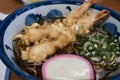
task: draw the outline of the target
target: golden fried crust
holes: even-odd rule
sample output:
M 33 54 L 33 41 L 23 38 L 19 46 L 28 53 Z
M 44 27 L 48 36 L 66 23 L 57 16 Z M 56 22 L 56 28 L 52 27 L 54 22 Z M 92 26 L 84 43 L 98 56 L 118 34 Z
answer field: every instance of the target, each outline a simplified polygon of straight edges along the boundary
M 30 26 L 25 28 L 25 33 L 23 34 L 19 34 L 14 37 L 14 39 L 20 38 L 20 43 L 21 41 L 22 46 L 26 46 L 26 49 L 23 49 L 21 50 L 22 56 L 21 56 L 23 60 L 27 60 L 27 61 L 32 63 L 35 62 L 40 62 L 42 61 L 48 56 L 55 53 L 57 49 L 61 49 L 63 48 L 72 42 L 76 40 L 76 34 L 86 34 L 90 32 L 89 30 L 91 29 L 96 22 L 102 19 L 107 18 L 106 16 L 110 15 L 109 14 L 109 12 L 105 10 L 99 12 L 95 14 L 88 10 L 91 5 L 92 5 L 94 0 L 90 0 L 90 1 L 83 3 L 81 6 L 74 10 L 70 12 L 70 14 L 61 22 L 59 19 L 54 22 L 55 23 L 50 24 L 46 22 L 45 21 L 43 25 L 40 25 L 36 23 Z M 33 46 L 30 45 L 32 42 Z

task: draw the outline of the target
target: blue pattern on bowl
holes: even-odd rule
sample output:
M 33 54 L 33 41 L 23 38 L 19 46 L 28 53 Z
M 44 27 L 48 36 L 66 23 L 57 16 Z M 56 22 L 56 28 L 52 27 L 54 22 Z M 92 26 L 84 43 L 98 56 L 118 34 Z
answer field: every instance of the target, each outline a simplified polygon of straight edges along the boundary
M 112 35 L 114 36 L 117 35 L 117 26 L 114 24 L 110 22 L 108 22 L 104 24 L 103 27 L 104 29 Z
M 27 15 L 26 19 L 25 20 L 25 25 L 28 26 L 29 26 L 34 23 L 40 21 L 41 18 L 44 19 L 52 17 L 62 17 L 63 15 L 64 14 L 60 11 L 56 9 L 53 9 L 49 11 L 46 16 L 42 16 L 42 14 L 31 14 Z M 38 17 L 38 15 L 39 15 L 39 16 Z
M 34 23 L 38 21 L 38 20 L 35 14 L 30 14 L 26 17 L 25 21 L 25 25 L 28 26 L 29 26 Z
M 67 10 L 72 11 L 71 7 L 69 6 L 67 6 L 66 9 L 69 9 Z
M 32 14 L 32 13 L 27 15 L 25 21 L 25 25 L 28 26 L 29 26 L 34 23 L 40 21 L 41 17 L 43 19 L 51 18 L 49 17 L 55 17 L 53 18 L 58 17 L 62 17 L 63 15 L 63 14 L 60 10 L 56 9 L 53 9 L 49 11 L 46 16 L 42 16 L 41 14 Z M 71 11 L 72 10 L 70 6 L 68 6 L 67 5 L 66 10 Z M 39 16 L 38 17 L 38 15 L 39 15 Z
M 103 25 L 103 29 L 105 30 L 117 39 L 120 45 L 120 32 L 116 31 L 118 30 L 116 25 L 114 23 L 108 22 Z
M 28 75 L 27 73 L 22 71 L 17 65 L 14 59 L 13 58 L 13 52 L 12 48 L 11 44 L 12 46 L 12 40 L 11 43 L 7 43 L 7 39 L 8 37 L 8 41 L 11 37 L 14 37 L 10 35 L 18 33 L 17 30 L 19 30 L 18 28 L 22 29 L 19 27 L 15 28 L 15 27 L 19 25 L 25 24 L 27 25 L 31 25 L 31 23 L 36 22 L 39 20 L 38 13 L 39 15 L 41 14 L 44 18 L 46 15 L 49 16 L 52 14 L 50 13 L 49 15 L 42 13 L 29 12 L 29 14 L 25 12 L 32 10 L 34 11 L 34 8 L 36 8 L 50 5 L 59 4 L 65 3 L 64 4 L 68 6 L 64 6 L 65 12 L 68 12 L 72 10 L 71 5 L 72 7 L 76 5 L 76 6 L 82 4 L 82 2 L 76 1 L 45 1 L 43 2 L 39 2 L 28 5 L 22 8 L 20 8 L 15 11 L 8 16 L 2 23 L 0 27 L 0 56 L 2 60 L 6 65 L 7 66 L 13 71 L 17 74 L 23 78 L 27 80 L 39 80 L 38 78 Z M 106 8 L 99 5 L 95 5 L 91 7 L 94 8 L 98 10 L 106 9 L 109 10 L 112 16 L 113 17 L 119 21 L 120 21 L 120 15 L 115 12 L 111 10 Z M 17 22 L 15 22 L 19 24 L 13 25 L 11 24 L 14 23 L 18 18 L 21 19 L 18 17 L 22 15 L 20 14 L 24 14 L 27 15 L 23 18 L 27 19 L 25 21 L 21 21 L 20 24 Z M 7 31 L 11 34 L 8 36 L 6 38 L 6 32 L 9 28 L 7 27 L 11 25 L 14 26 L 16 26 L 13 28 L 16 29 L 16 32 L 15 33 L 11 30 Z M 58 16 L 58 12 L 59 13 L 59 17 L 60 16 L 64 14 L 63 11 L 59 11 L 59 9 L 54 8 L 51 10 L 55 10 L 54 14 Z M 117 29 L 115 27 L 114 30 L 109 32 L 113 34 L 113 35 L 117 33 L 119 33 L 115 31 L 118 31 L 120 32 L 119 30 L 115 30 Z M 114 80 L 118 80 L 120 79 L 120 75 L 116 75 Z M 110 27 L 112 28 L 107 30 L 110 30 L 114 27 Z M 114 22 L 110 22 L 112 23 L 116 22 L 115 20 Z M 48 12 L 49 14 L 50 9 Z M 67 5 L 68 3 L 69 5 L 69 6 Z M 120 24 L 120 23 L 118 24 L 119 26 Z M 6 40 L 6 41 L 4 40 L 5 38 Z M 109 78 L 112 79 L 114 78 Z M 28 19 L 28 23 L 27 21 Z
M 120 80 L 120 73 L 116 74 L 116 75 L 109 78 L 109 80 Z
M 50 17 L 62 17 L 63 15 L 64 14 L 60 11 L 56 9 L 53 9 L 49 11 L 47 15 L 48 19 Z

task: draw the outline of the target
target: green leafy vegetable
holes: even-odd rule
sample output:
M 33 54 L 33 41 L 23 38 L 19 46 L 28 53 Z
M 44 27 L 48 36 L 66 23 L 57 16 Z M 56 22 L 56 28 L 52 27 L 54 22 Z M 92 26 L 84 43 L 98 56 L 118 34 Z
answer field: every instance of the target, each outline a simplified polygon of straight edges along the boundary
M 101 70 L 101 69 L 105 71 L 106 71 L 107 75 L 108 73 L 112 73 L 112 71 L 117 69 L 119 64 L 118 58 L 119 60 L 120 56 L 120 49 L 118 41 L 112 36 L 107 34 L 102 33 L 98 31 L 95 31 L 91 33 L 86 35 L 81 35 L 79 34 L 75 37 L 77 38 L 77 42 L 73 44 L 75 45 L 74 46 L 76 50 L 75 52 L 81 56 L 83 56 L 87 58 L 93 65 L 96 71 L 97 70 Z

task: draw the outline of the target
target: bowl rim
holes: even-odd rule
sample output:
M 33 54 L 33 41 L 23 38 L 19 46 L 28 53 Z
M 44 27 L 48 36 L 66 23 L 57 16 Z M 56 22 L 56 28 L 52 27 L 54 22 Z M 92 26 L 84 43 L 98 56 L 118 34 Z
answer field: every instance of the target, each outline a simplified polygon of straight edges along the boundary
M 20 15 L 20 14 L 25 12 L 29 10 L 34 8 L 43 6 L 47 5 L 58 4 L 68 4 L 79 5 L 83 3 L 84 2 L 76 1 L 63 1 L 57 0 L 59 1 L 42 1 L 33 3 L 22 7 L 14 11 L 4 19 L 0 26 L 0 57 L 4 64 L 14 72 L 21 77 L 26 80 L 30 80 L 28 79 L 33 80 L 39 80 L 39 79 L 33 76 L 28 75 L 27 73 L 22 71 L 19 67 L 16 68 L 13 64 L 8 58 L 7 56 L 6 58 L 6 53 L 5 53 L 3 45 L 4 41 L 3 42 L 4 34 L 6 29 L 10 23 L 11 21 L 15 19 L 15 15 Z M 118 20 L 119 22 L 120 20 L 120 14 L 119 14 L 112 10 L 107 8 L 100 5 L 95 4 L 94 6 L 93 4 L 92 8 L 99 10 L 101 10 L 105 9 L 110 11 L 111 16 Z

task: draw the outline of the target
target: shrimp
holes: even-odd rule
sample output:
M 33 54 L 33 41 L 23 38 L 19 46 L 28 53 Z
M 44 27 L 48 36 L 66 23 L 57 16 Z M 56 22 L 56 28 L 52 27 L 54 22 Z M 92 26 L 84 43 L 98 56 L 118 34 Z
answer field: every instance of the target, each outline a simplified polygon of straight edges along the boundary
M 71 11 L 65 19 L 61 22 L 60 20 L 56 20 L 54 23 L 50 24 L 49 24 L 45 22 L 44 25 L 40 25 L 42 26 L 35 28 L 37 27 L 32 27 L 33 25 L 31 27 L 33 28 L 29 28 L 28 32 L 27 29 L 24 35 L 23 33 L 21 37 L 21 34 L 16 35 L 14 39 L 21 38 L 21 41 L 25 43 L 25 41 L 27 45 L 29 45 L 31 42 L 35 44 L 33 46 L 27 46 L 26 49 L 22 50 L 21 51 L 22 56 L 21 56 L 23 60 L 26 60 L 31 63 L 37 62 L 41 62 L 42 61 L 48 56 L 55 53 L 58 50 L 56 49 L 61 49 L 63 48 L 72 42 L 74 42 L 76 39 L 76 34 L 86 34 L 90 32 L 90 28 L 92 28 L 94 24 L 98 23 L 97 22 L 108 18 L 109 14 L 109 12 L 105 10 L 103 10 L 99 12 L 94 14 L 89 11 L 89 7 L 96 3 L 95 2 L 94 0 L 90 0 L 86 2 L 85 2 L 79 7 L 76 9 Z M 35 29 L 35 32 L 39 32 L 34 34 L 34 31 Z M 38 26 L 37 24 L 36 26 Z M 32 30 L 33 32 L 31 32 Z
M 34 62 L 38 62 L 42 61 L 48 56 L 52 54 L 54 54 L 57 49 L 61 49 L 66 46 L 72 42 L 76 40 L 75 34 L 70 30 L 66 29 L 68 30 L 65 30 L 63 29 L 64 30 L 56 29 L 57 28 L 59 27 L 56 27 L 61 25 L 57 25 L 57 26 L 54 24 L 51 25 L 54 26 L 52 25 L 56 26 L 55 28 L 56 31 L 55 32 L 58 31 L 58 35 L 55 34 L 56 35 L 52 35 L 54 34 L 54 32 L 52 29 L 54 28 L 50 28 L 51 32 L 52 30 L 53 32 L 53 34 L 49 34 L 49 37 L 51 37 L 46 40 L 41 40 L 40 42 L 36 42 L 34 43 L 36 44 L 31 47 L 27 47 L 26 50 L 23 50 L 21 51 L 22 55 L 22 59 L 25 60 L 26 60 L 31 63 Z M 62 25 L 61 28 L 62 29 Z
M 37 23 L 33 23 L 31 26 L 27 27 L 24 28 L 24 32 L 26 33 L 22 34 L 19 34 L 14 36 L 13 40 L 20 39 L 21 39 L 20 42 L 21 40 L 21 45 L 25 46 L 29 46 L 31 44 L 29 43 L 34 43 L 35 41 L 39 41 L 40 40 L 44 37 L 46 37 L 48 33 L 44 31 L 47 31 L 43 28 L 47 27 L 48 25 L 49 27 L 48 23 L 45 22 L 43 26 L 42 24 L 42 26 Z M 44 26 L 45 26 L 45 27 L 44 27 Z
M 71 11 L 65 20 L 65 19 L 63 23 L 66 24 L 66 26 L 71 26 L 71 25 L 76 24 L 77 20 L 79 19 L 79 17 L 83 16 L 85 12 L 87 12 L 90 6 L 92 6 L 93 4 L 95 4 L 95 1 L 94 0 L 85 1 L 81 6 Z M 67 24 L 66 23 L 67 23 Z

